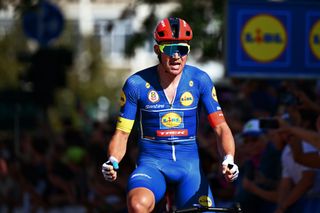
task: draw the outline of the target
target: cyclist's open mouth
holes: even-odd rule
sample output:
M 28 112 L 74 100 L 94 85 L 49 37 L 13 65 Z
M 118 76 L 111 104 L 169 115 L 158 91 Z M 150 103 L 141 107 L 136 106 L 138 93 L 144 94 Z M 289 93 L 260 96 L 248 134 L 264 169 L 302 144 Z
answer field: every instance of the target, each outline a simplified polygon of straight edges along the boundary
M 178 70 L 180 67 L 181 63 L 175 62 L 171 63 L 169 63 L 171 69 Z

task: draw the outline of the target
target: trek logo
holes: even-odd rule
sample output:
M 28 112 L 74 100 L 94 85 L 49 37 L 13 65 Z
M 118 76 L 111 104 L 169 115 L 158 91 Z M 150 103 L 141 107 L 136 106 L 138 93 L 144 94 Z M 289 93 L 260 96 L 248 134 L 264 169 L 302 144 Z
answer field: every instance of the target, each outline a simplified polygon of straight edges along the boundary
M 175 136 L 188 136 L 188 130 L 186 129 L 180 129 L 178 130 L 157 130 L 156 133 L 158 137 L 162 137 Z
M 257 62 L 263 63 L 267 63 L 271 62 L 275 60 L 281 56 L 285 50 L 288 42 L 286 29 L 280 20 L 273 16 L 268 14 L 260 14 L 254 16 L 247 21 L 244 26 L 241 33 L 241 43 L 244 50 L 248 55 L 252 59 Z
M 160 113 L 161 119 L 161 127 L 162 129 L 175 128 L 183 128 L 183 122 L 182 118 L 183 116 L 183 112 L 170 112 L 168 113 Z
M 184 106 L 190 106 L 193 102 L 194 99 L 191 93 L 189 92 L 184 92 L 181 97 L 180 100 L 181 104 Z
M 320 20 L 319 20 L 312 26 L 309 38 L 309 44 L 312 52 L 316 58 L 320 60 Z

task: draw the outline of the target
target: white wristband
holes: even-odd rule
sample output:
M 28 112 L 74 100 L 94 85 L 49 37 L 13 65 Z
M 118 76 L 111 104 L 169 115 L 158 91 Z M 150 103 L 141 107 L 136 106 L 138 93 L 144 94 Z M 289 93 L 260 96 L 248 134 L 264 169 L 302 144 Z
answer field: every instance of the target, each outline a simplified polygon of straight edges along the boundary
M 110 162 L 116 171 L 117 170 L 119 169 L 119 163 L 117 159 L 113 156 L 110 156 L 108 162 Z
M 118 161 L 114 156 L 110 156 L 109 159 L 110 162 L 112 163 L 117 162 L 115 163 L 120 163 Z

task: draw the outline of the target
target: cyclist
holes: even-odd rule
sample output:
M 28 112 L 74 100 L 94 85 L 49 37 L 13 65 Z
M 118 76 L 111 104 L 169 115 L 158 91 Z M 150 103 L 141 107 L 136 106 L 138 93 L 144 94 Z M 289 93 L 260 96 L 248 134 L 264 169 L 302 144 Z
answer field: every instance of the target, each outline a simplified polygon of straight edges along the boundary
M 128 78 L 123 87 L 121 97 L 121 107 L 115 132 L 109 144 L 108 150 L 109 160 L 102 165 L 102 172 L 106 180 L 113 181 L 117 178 L 117 172 L 118 164 L 125 155 L 128 137 L 135 121 L 139 122 L 139 152 L 136 168 L 130 176 L 128 182 L 127 204 L 129 212 L 151 212 L 164 195 L 168 183 L 175 185 L 176 203 L 177 208 L 191 207 L 195 204 L 206 206 L 214 206 L 214 200 L 208 183 L 200 166 L 197 140 L 198 116 L 201 104 L 204 106 L 211 126 L 216 133 L 218 142 L 218 149 L 222 157 L 222 171 L 227 181 L 234 181 L 238 175 L 238 167 L 234 162 L 235 147 L 232 133 L 224 118 L 223 112 L 218 102 L 214 85 L 208 75 L 203 71 L 193 66 L 185 65 L 190 49 L 189 43 L 193 36 L 191 28 L 187 22 L 179 18 L 164 18 L 156 27 L 154 34 L 155 41 L 154 50 L 159 59 L 158 65 L 147 68 L 134 74 Z

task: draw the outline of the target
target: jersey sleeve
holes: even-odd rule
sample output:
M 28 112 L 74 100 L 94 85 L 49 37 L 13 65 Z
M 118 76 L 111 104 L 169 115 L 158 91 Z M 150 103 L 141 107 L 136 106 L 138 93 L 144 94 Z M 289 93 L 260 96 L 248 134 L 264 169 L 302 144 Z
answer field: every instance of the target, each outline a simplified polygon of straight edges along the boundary
M 134 124 L 134 121 L 136 116 L 138 101 L 139 94 L 138 93 L 138 87 L 136 83 L 135 78 L 135 77 L 130 76 L 132 77 L 128 78 L 121 91 L 120 104 L 121 108 L 120 109 L 120 113 L 118 117 L 116 128 L 127 133 L 130 133 Z
M 221 108 L 218 102 L 218 100 L 215 87 L 212 81 L 208 75 L 204 72 L 198 77 L 202 78 L 200 80 L 200 94 L 201 100 L 208 115 L 208 119 L 210 124 L 213 128 L 219 124 L 225 122 L 225 119 Z

